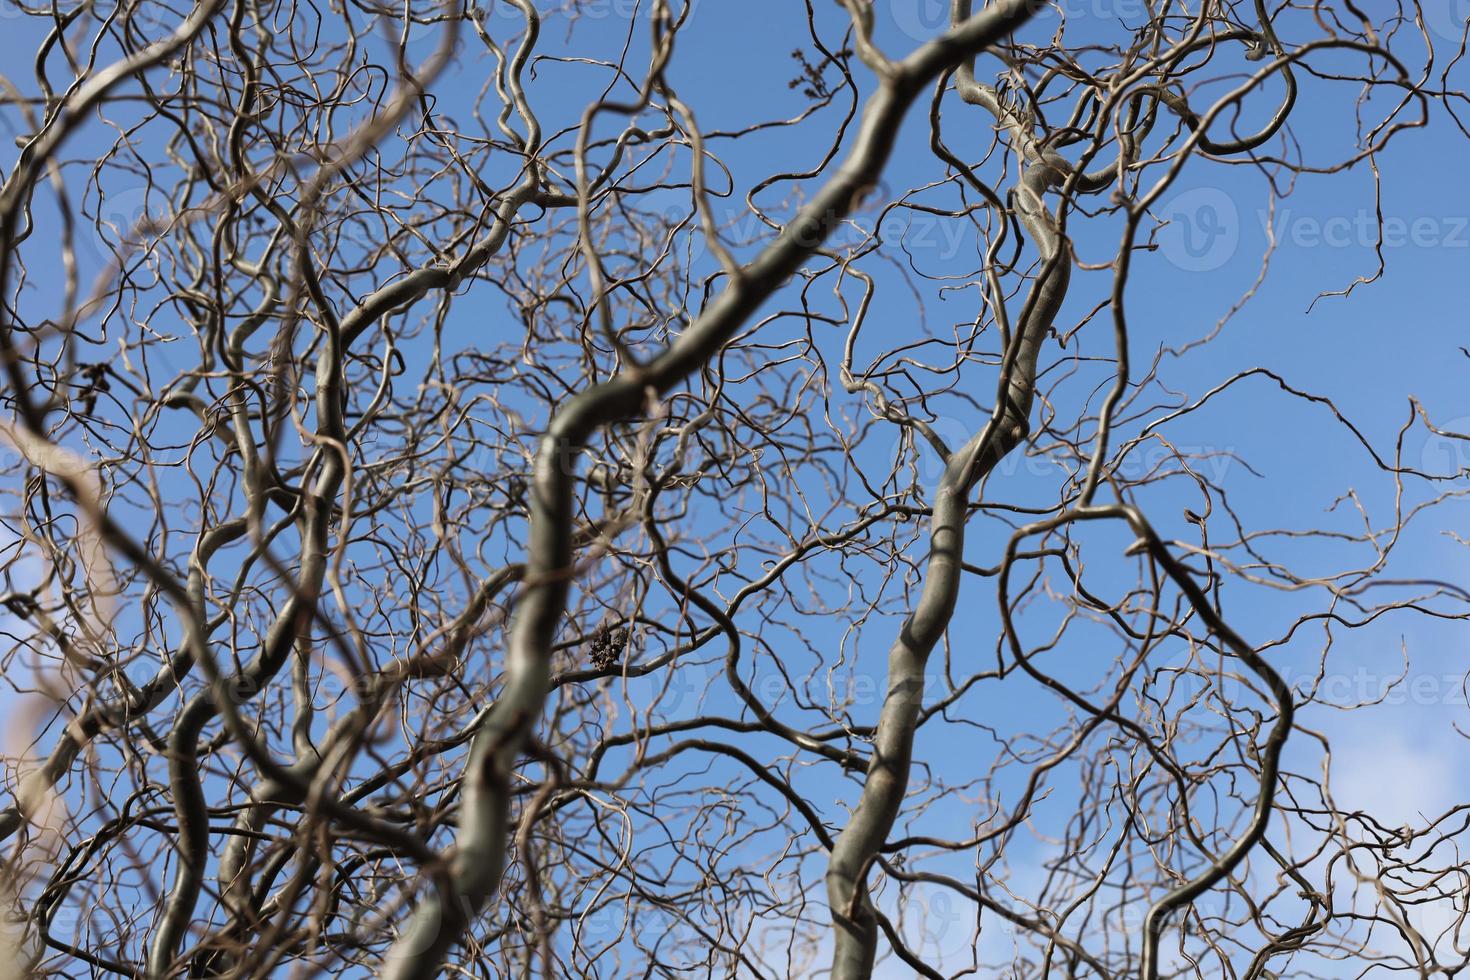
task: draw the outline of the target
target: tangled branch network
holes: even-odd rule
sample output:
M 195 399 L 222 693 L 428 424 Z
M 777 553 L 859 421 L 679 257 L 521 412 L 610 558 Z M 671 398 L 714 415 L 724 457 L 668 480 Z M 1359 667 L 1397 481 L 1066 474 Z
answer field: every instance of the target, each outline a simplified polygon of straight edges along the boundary
M 1465 498 L 1470 488 L 1463 338 L 1429 309 L 1464 309 L 1465 95 L 1466 12 L 1453 0 L 804 0 L 485 0 L 4 0 L 0 220 L 0 738 L 0 974 L 21 976 L 230 977 L 1220 977 L 1454 976 L 1470 963 L 1470 780 L 1464 778 Z

